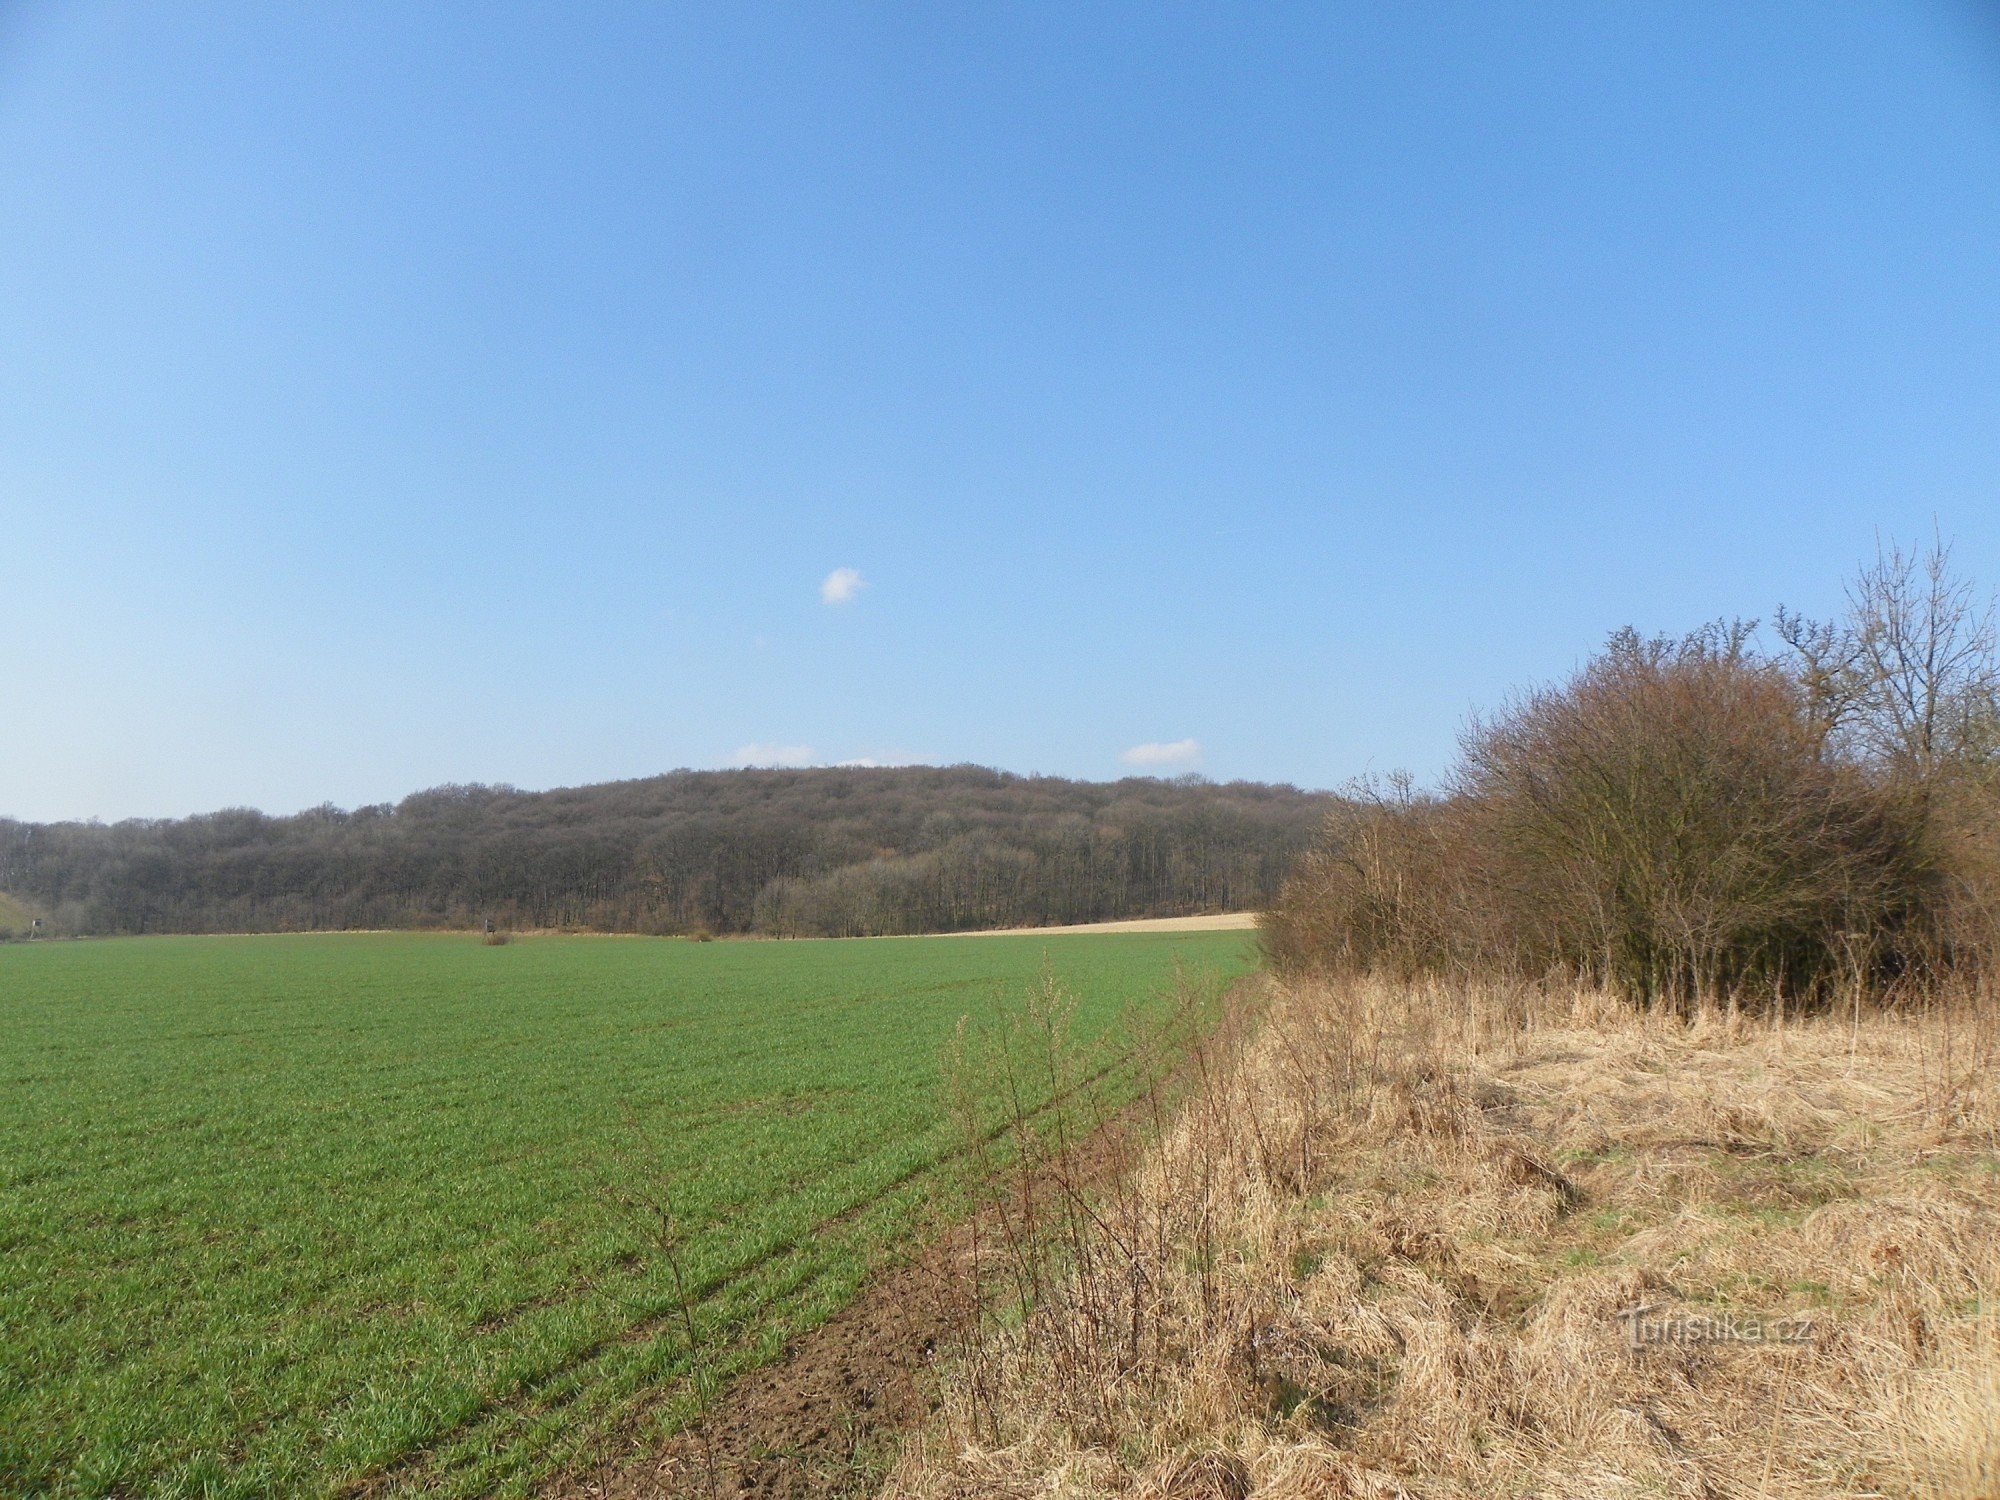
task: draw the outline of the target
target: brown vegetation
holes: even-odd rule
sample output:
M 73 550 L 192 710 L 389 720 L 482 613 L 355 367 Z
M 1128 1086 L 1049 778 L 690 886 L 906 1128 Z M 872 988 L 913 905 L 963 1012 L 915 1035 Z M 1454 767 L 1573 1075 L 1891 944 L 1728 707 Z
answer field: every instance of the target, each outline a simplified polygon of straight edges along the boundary
M 1153 1155 L 1121 1188 L 1047 1212 L 1040 1231 L 991 1246 L 984 1268 L 989 1313 L 957 1346 L 938 1416 L 905 1451 L 886 1493 L 893 1500 L 1029 1497 L 1557 1496 L 1992 1496 L 2000 1482 L 2000 1166 L 1993 1010 L 1969 995 L 1916 1013 L 1811 1018 L 1701 1011 L 1691 1024 L 1593 989 L 1348 980 L 1284 988 L 1234 1062 L 1215 1057 Z
M 1852 991 L 1907 992 L 1990 963 L 2000 891 L 2000 680 L 1990 613 L 1978 613 L 1940 546 L 1920 560 L 1889 551 L 1854 584 L 1846 620 L 1819 625 L 1779 612 L 1779 651 L 1756 651 L 1750 626 L 1715 626 L 1676 640 L 1622 633 L 1565 684 L 1530 693 L 1465 734 L 1459 766 L 1442 794 L 1417 795 L 1399 781 L 1337 809 L 1321 842 L 1290 880 L 1266 923 L 1268 950 L 1280 970 L 1565 977 L 1609 987 L 1640 1003 L 1689 1008 L 1702 998 L 1823 1003 Z

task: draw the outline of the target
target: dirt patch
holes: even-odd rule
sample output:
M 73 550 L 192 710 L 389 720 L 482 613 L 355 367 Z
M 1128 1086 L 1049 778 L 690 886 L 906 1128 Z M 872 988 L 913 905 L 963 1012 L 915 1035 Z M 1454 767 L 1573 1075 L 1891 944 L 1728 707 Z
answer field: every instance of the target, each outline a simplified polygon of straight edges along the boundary
M 940 1267 L 930 1259 L 878 1275 L 857 1301 L 790 1346 L 782 1359 L 735 1382 L 706 1421 L 674 1437 L 652 1453 L 565 1478 L 543 1491 L 550 1500 L 640 1500 L 644 1497 L 712 1496 L 724 1500 L 755 1496 L 778 1500 L 824 1500 L 867 1492 L 878 1480 L 895 1432 L 920 1421 L 933 1407 L 926 1374 L 931 1351 L 950 1336 L 956 1321 L 940 1292 Z

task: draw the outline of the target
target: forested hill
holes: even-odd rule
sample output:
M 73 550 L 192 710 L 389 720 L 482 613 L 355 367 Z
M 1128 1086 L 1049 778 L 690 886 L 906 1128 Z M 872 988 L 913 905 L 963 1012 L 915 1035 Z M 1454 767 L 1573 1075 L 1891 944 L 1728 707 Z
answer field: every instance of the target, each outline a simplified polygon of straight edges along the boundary
M 240 808 L 185 819 L 39 825 L 0 819 L 0 888 L 46 909 L 57 932 L 115 933 L 498 926 L 666 933 L 876 934 L 1059 923 L 1256 908 L 1271 900 L 1294 857 L 1311 843 L 1333 799 L 1287 786 L 1144 779 L 1091 783 L 962 767 L 694 772 L 539 793 L 498 786 L 446 786 L 348 812 L 329 806 L 279 818 Z

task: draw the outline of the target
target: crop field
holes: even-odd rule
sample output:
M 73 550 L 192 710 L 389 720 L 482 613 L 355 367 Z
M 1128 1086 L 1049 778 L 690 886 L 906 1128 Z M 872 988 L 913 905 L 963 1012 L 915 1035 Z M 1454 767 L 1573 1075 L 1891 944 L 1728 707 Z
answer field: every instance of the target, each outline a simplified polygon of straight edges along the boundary
M 519 1494 L 622 1426 L 666 1431 L 724 1376 L 763 1359 L 849 1298 L 886 1245 L 915 1228 L 946 1177 L 956 1137 L 943 1104 L 944 1057 L 962 1016 L 995 1028 L 1047 969 L 1076 998 L 1075 1031 L 1112 1045 L 1130 1015 L 1160 1008 L 1177 966 L 1226 980 L 1251 964 L 1249 934 L 1209 932 L 781 943 L 538 937 L 492 947 L 466 936 L 378 935 L 138 939 L 0 947 L 0 1494 L 249 1496 L 373 1493 Z

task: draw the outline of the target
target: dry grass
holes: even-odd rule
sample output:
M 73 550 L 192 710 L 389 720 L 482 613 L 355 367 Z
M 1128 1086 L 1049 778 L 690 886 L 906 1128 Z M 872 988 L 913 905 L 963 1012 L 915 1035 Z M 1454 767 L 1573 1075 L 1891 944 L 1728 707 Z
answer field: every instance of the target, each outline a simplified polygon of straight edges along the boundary
M 988 1309 L 947 1363 L 940 1415 L 906 1450 L 885 1492 L 891 1500 L 1010 1496 L 1241 1500 L 1245 1497 L 2000 1496 L 2000 1095 L 1990 1081 L 1999 1033 L 1982 1005 L 1787 1023 L 1712 1015 L 1688 1024 L 1646 1019 L 1588 991 L 1404 989 L 1361 981 L 1276 992 L 1241 1047 L 1204 1054 L 1177 1120 L 1115 1190 L 1014 1198 L 1015 1217 L 974 1259 Z M 1710 1327 L 1803 1333 L 1795 1344 L 1707 1338 L 1634 1347 L 1628 1308 L 1654 1321 L 1706 1317 Z M 1053 1143 L 1035 1167 L 1062 1184 L 1064 1142 Z

